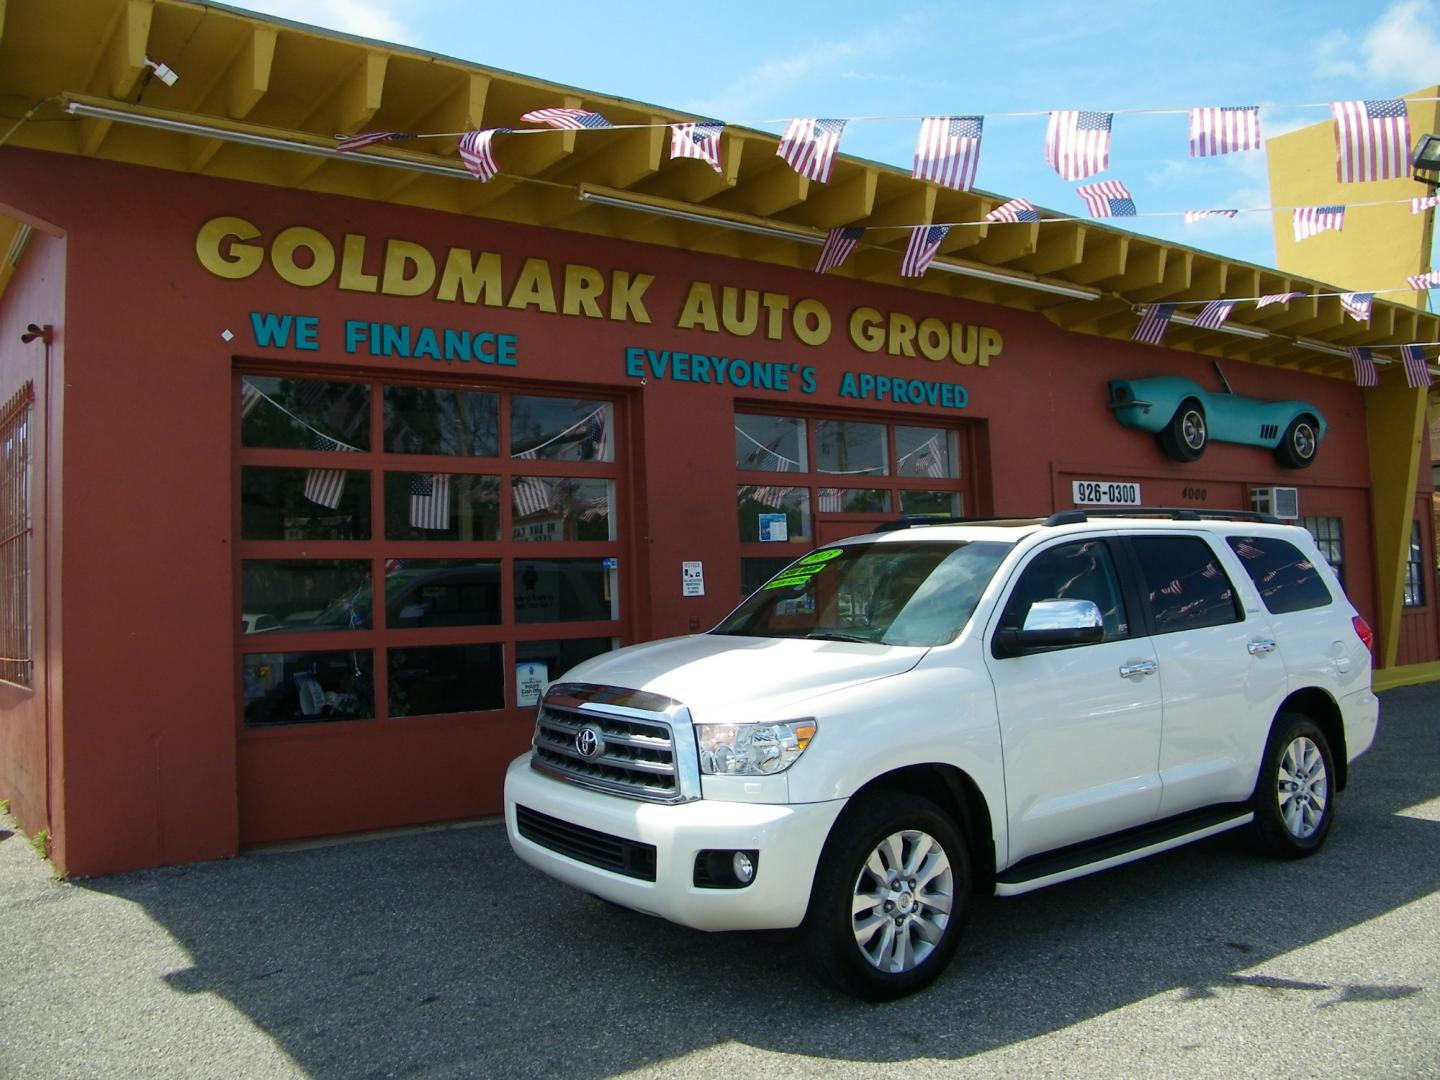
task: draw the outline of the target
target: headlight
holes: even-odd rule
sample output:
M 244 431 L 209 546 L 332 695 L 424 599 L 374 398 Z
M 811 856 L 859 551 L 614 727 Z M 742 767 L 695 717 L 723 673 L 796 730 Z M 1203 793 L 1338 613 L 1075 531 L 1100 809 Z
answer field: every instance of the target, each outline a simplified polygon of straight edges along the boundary
M 770 724 L 696 724 L 696 732 L 702 773 L 710 775 L 769 775 L 785 771 L 799 758 L 816 733 L 817 725 L 813 718 Z

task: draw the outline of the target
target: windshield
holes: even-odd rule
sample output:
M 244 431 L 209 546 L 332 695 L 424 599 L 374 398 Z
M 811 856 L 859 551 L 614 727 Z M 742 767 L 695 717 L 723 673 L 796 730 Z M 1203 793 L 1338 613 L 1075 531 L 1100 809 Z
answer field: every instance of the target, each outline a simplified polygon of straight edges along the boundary
M 731 635 L 808 638 L 930 647 L 950 641 L 967 622 L 994 571 L 1012 545 L 1004 542 L 915 542 L 860 543 L 819 549 L 793 563 L 747 599 L 712 632 Z

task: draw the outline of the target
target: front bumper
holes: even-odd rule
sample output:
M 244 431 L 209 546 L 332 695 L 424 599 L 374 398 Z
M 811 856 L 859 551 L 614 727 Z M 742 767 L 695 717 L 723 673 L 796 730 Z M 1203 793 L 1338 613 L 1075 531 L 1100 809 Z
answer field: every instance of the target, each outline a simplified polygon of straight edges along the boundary
M 845 800 L 789 805 L 700 800 L 681 804 L 658 804 L 604 794 L 542 775 L 531 768 L 528 752 L 510 763 L 505 780 L 506 828 L 512 848 L 523 861 L 552 877 L 623 906 L 702 930 L 778 929 L 797 926 L 804 918 L 819 854 Z M 518 834 L 516 804 L 556 819 L 655 848 L 655 881 L 642 880 L 582 862 L 536 843 Z M 759 850 L 756 878 L 748 887 L 728 889 L 698 888 L 693 883 L 696 854 L 705 849 Z

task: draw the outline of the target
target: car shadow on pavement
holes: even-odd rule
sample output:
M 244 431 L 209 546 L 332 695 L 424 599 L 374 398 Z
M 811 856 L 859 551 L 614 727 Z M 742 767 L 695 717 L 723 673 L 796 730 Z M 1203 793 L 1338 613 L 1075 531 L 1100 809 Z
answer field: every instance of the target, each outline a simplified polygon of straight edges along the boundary
M 518 862 L 498 826 L 440 830 L 302 850 L 251 853 L 231 861 L 127 874 L 78 885 L 142 905 L 192 956 L 192 965 L 165 977 L 181 993 L 217 995 L 236 1006 L 313 1077 L 492 1075 L 604 1077 L 728 1043 L 821 1059 L 894 1064 L 916 1058 L 959 1059 L 1041 1036 L 1160 993 L 1195 1001 L 1235 988 L 1303 993 L 1325 1008 L 1411 996 L 1423 988 L 1379 979 L 1330 984 L 1250 973 L 1264 962 L 1374 919 L 1440 889 L 1440 820 L 1398 812 L 1440 797 L 1440 742 L 1430 710 L 1436 698 L 1398 689 L 1383 696 L 1381 738 L 1355 765 L 1328 846 L 1312 859 L 1280 863 L 1256 856 L 1233 834 L 1021 898 L 979 903 L 956 961 L 936 985 L 914 998 L 877 1007 L 820 990 L 799 967 L 793 942 L 786 933 L 704 934 L 618 909 L 558 884 Z

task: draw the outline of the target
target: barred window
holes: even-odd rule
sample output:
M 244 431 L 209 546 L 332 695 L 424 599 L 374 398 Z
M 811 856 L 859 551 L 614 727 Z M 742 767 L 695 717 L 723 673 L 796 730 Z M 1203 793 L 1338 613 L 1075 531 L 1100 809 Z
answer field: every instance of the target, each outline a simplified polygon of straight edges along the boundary
M 28 384 L 0 411 L 0 679 L 28 687 L 33 686 L 32 629 L 30 595 L 32 512 L 32 478 L 33 386 Z

